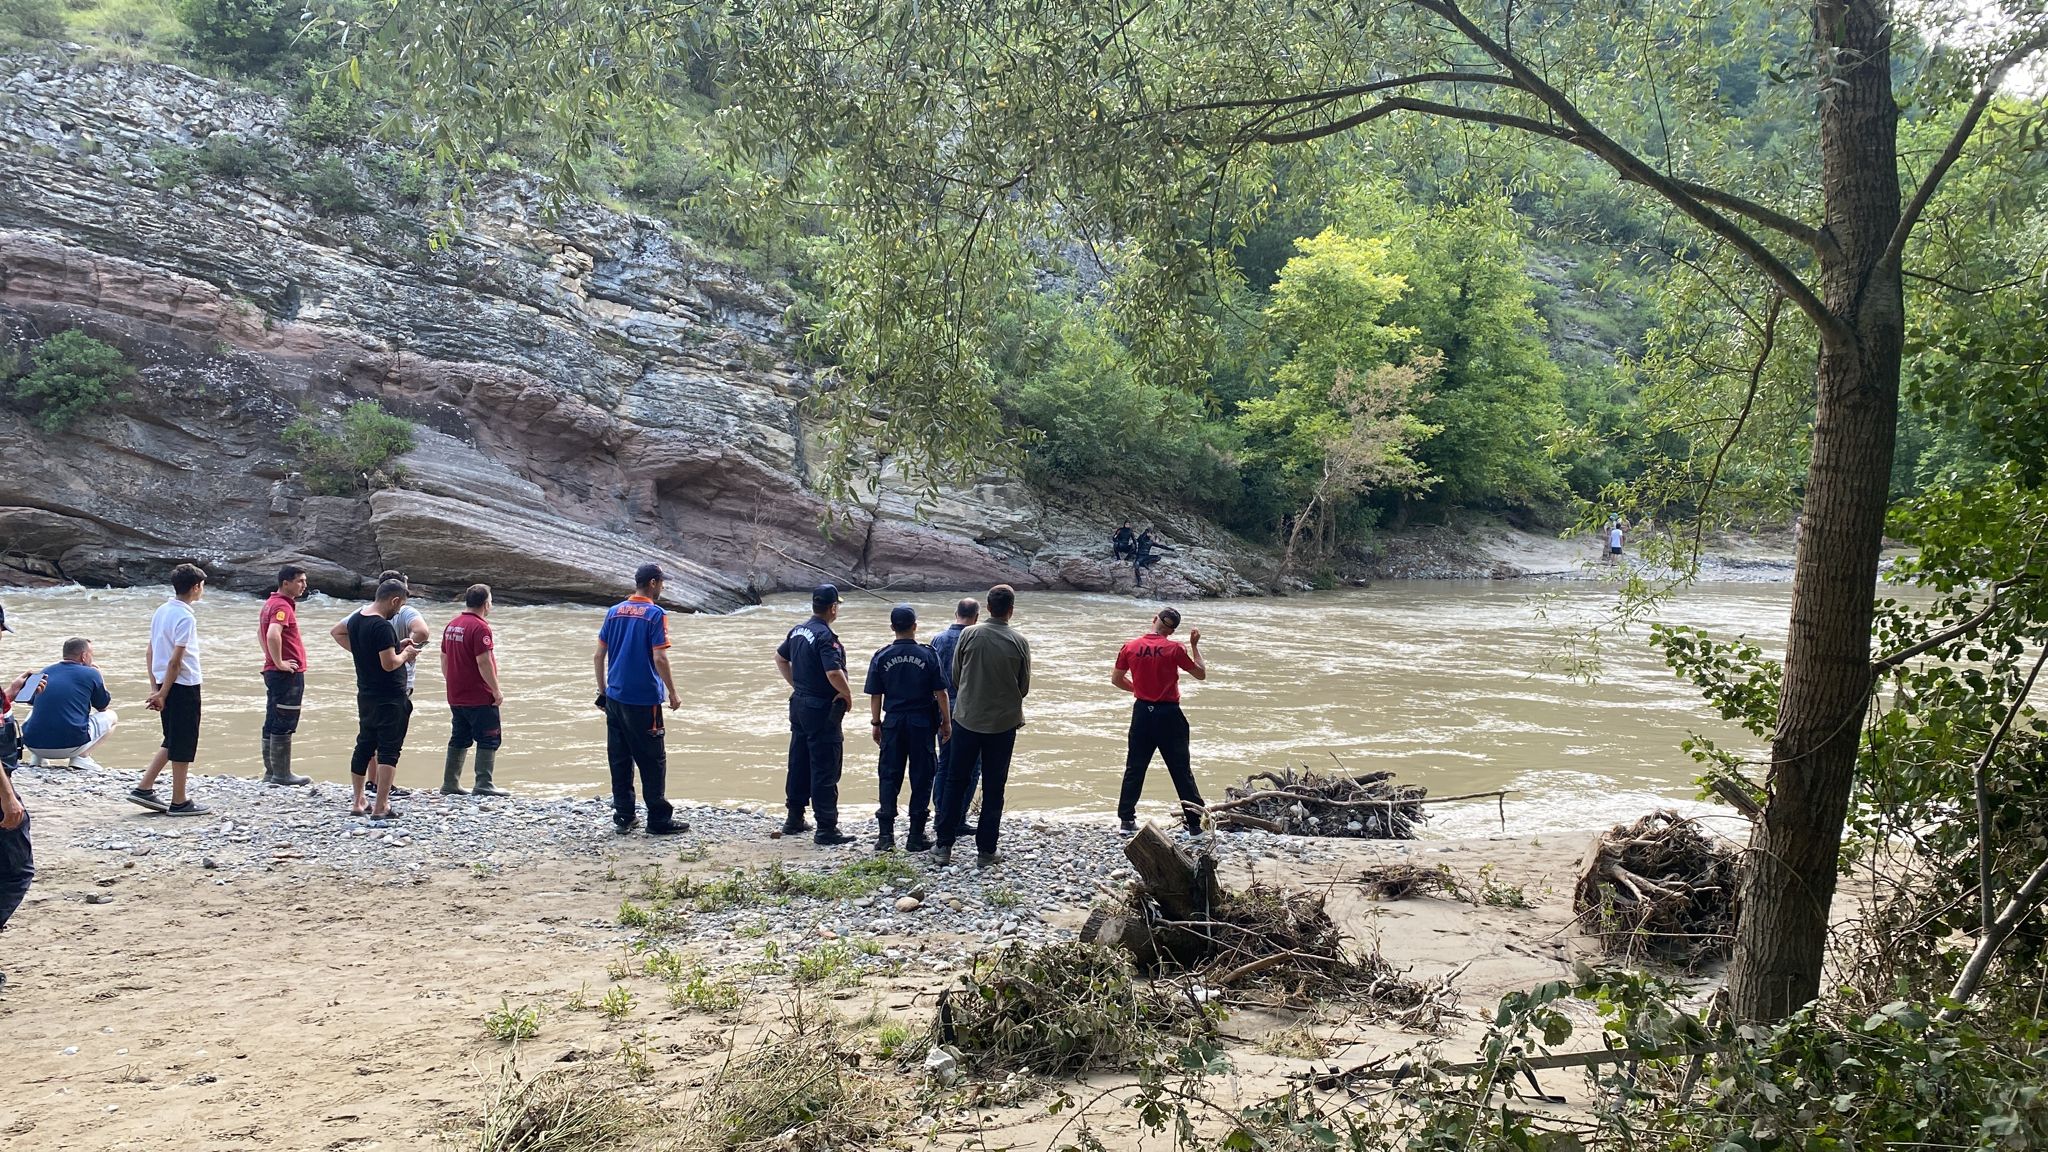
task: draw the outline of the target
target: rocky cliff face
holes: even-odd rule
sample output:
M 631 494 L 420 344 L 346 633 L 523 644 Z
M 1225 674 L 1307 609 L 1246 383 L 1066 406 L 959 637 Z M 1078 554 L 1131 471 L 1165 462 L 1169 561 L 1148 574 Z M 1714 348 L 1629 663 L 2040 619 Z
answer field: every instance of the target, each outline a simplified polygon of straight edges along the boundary
M 372 152 L 310 149 L 291 140 L 280 102 L 165 66 L 98 61 L 82 56 L 0 56 L 0 319 L 17 341 L 75 326 L 119 346 L 142 368 L 127 400 L 59 435 L 40 433 L 17 411 L 0 411 L 0 563 L 18 571 L 106 584 L 158 580 L 177 561 L 198 560 L 229 586 L 257 589 L 284 558 L 309 561 L 320 588 L 347 594 L 384 566 L 445 590 L 486 579 L 511 598 L 610 599 L 642 559 L 663 561 L 679 605 L 714 612 L 831 576 L 881 588 L 1119 588 L 1130 578 L 1104 559 L 1112 518 L 1147 511 L 1048 501 L 1012 482 L 994 481 L 925 502 L 888 487 L 858 507 L 832 507 L 815 488 L 801 406 L 814 381 L 788 354 L 778 294 L 654 222 L 585 204 L 548 219 L 516 178 L 483 190 L 448 245 L 432 247 L 430 209 L 406 203 L 401 179 Z M 357 499 L 309 494 L 279 434 L 300 411 L 329 411 L 366 396 L 416 424 L 418 447 L 399 462 L 399 484 Z M 1183 551 L 1151 581 L 1167 596 L 1249 592 L 1243 548 L 1212 528 L 1153 511 Z M 282 175 L 331 161 L 343 164 L 365 197 L 355 210 L 321 212 Z M 192 151 L 221 136 L 258 148 L 268 172 L 230 178 L 189 170 Z

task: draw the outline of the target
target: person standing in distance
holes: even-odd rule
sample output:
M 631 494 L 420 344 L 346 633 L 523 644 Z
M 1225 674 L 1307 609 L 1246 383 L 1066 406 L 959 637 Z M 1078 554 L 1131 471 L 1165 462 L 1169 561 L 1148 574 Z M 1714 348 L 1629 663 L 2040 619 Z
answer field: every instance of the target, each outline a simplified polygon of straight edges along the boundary
M 441 791 L 448 795 L 465 795 L 460 780 L 468 750 L 473 743 L 477 747 L 474 794 L 481 796 L 507 795 L 493 784 L 495 757 L 502 741 L 501 718 L 503 695 L 499 679 L 493 631 L 487 621 L 493 603 L 490 586 L 478 583 L 465 591 L 465 611 L 445 625 L 440 646 L 442 671 L 451 712 L 451 730 Z
M 793 691 L 789 703 L 791 737 L 787 759 L 785 788 L 787 812 L 783 833 L 792 836 L 805 830 L 804 811 L 808 805 L 816 816 L 814 844 L 834 847 L 854 840 L 838 829 L 838 795 L 843 762 L 842 721 L 852 707 L 852 693 L 846 673 L 844 648 L 831 627 L 839 614 L 840 596 L 835 584 L 818 585 L 812 593 L 812 617 L 790 630 L 776 652 L 777 671 Z
M 393 622 L 409 595 L 406 583 L 390 578 L 377 585 L 375 601 L 347 617 L 329 632 L 336 644 L 352 655 L 356 678 L 359 728 L 350 763 L 353 786 L 352 814 L 378 820 L 396 819 L 401 814 L 390 807 L 395 771 L 409 727 L 412 705 L 406 690 L 405 668 L 417 659 L 420 650 L 409 636 L 401 638 Z M 374 778 L 376 793 L 374 808 L 368 804 L 366 793 Z
M 672 711 L 681 707 L 668 657 L 669 640 L 665 612 L 658 603 L 666 578 L 658 564 L 646 563 L 635 570 L 635 593 L 608 610 L 598 638 L 594 660 L 598 691 L 596 706 L 606 712 L 607 750 L 613 793 L 615 830 L 624 835 L 638 824 L 634 785 L 635 767 L 646 801 L 648 835 L 668 835 L 687 831 L 688 825 L 673 821 L 673 806 L 665 797 L 665 730 L 661 708 L 664 700 Z
M 1030 652 L 1027 640 L 1010 625 L 1015 603 L 1014 588 L 997 584 L 987 595 L 989 619 L 963 631 L 955 649 L 951 680 L 957 692 L 957 707 L 953 716 L 953 754 L 947 781 L 947 811 L 942 814 L 934 865 L 950 865 L 951 849 L 964 818 L 967 775 L 979 770 L 984 798 L 975 833 L 978 867 L 995 864 L 1005 792 L 1017 731 L 1024 724 L 1023 701 L 1030 689 Z
M 947 680 L 949 707 L 957 705 L 957 691 L 951 679 L 954 653 L 961 633 L 978 621 L 981 609 L 978 600 L 963 597 L 956 605 L 956 615 L 952 624 L 933 638 L 931 645 L 940 662 L 940 667 Z M 952 758 L 953 740 L 943 738 L 939 745 L 934 777 L 932 806 L 935 819 L 941 819 L 947 808 L 947 770 Z M 966 777 L 965 798 L 959 807 L 963 813 L 971 809 L 974 793 L 978 785 L 978 769 Z M 973 831 L 964 825 L 956 829 L 956 836 L 971 835 Z
M 420 610 L 409 602 L 409 579 L 401 570 L 387 570 L 379 574 L 378 584 L 394 580 L 407 586 L 408 596 L 391 622 L 401 640 L 410 640 L 414 649 L 423 650 L 431 639 L 431 632 Z M 417 669 L 416 663 L 408 663 L 405 667 L 404 691 L 409 699 L 415 690 Z
M 259 642 L 264 654 L 262 677 L 265 686 L 266 706 L 262 734 L 262 756 L 266 784 L 291 786 L 311 784 L 311 777 L 292 773 L 292 739 L 299 722 L 304 695 L 307 656 L 296 616 L 296 603 L 305 594 L 308 581 L 305 567 L 288 563 L 279 569 L 275 589 L 263 605 L 259 622 Z
M 926 833 L 934 771 L 933 734 L 950 743 L 950 716 L 946 682 L 936 651 L 916 640 L 917 617 L 911 604 L 899 604 L 891 610 L 891 627 L 896 639 L 873 654 L 863 687 L 871 702 L 871 734 L 880 748 L 877 852 L 893 851 L 897 802 L 907 765 L 911 788 L 909 811 L 912 828 L 905 846 L 912 852 L 927 851 L 933 846 Z
M 194 564 L 180 564 L 171 571 L 174 595 L 154 612 L 146 655 L 152 691 L 145 704 L 161 716 L 162 742 L 130 797 L 154 796 L 154 783 L 168 764 L 172 780 L 172 802 L 158 810 L 177 816 L 203 815 L 210 810 L 186 797 L 186 786 L 191 764 L 196 758 L 201 716 L 201 674 L 196 616 L 191 606 L 204 596 L 206 573 Z
M 1200 832 L 1203 801 L 1191 772 L 1188 723 L 1180 706 L 1179 673 L 1184 670 L 1204 681 L 1208 672 L 1199 651 L 1200 629 L 1191 629 L 1187 647 L 1170 638 L 1182 620 L 1177 608 L 1163 607 L 1153 616 L 1148 632 L 1123 644 L 1116 658 L 1110 683 L 1134 697 L 1126 760 L 1117 812 L 1123 832 L 1137 832 L 1136 808 L 1155 749 L 1164 761 L 1182 807 L 1182 817 L 1190 832 Z

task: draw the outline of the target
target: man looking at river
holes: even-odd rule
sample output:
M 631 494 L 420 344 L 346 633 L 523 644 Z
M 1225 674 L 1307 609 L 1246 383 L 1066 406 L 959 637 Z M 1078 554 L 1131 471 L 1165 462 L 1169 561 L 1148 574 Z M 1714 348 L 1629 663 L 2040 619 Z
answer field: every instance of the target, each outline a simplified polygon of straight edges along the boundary
M 310 777 L 292 773 L 292 740 L 299 722 L 304 695 L 307 657 L 296 615 L 296 603 L 305 594 L 308 581 L 305 567 L 288 563 L 279 569 L 275 589 L 263 605 L 259 623 L 259 639 L 264 655 L 262 677 L 265 685 L 266 705 L 262 734 L 262 749 L 266 784 L 291 786 L 311 784 Z
M 465 610 L 444 627 L 440 648 L 443 673 L 452 720 L 441 792 L 450 795 L 466 795 L 459 782 L 470 745 L 477 748 L 473 794 L 480 796 L 506 796 L 493 783 L 495 757 L 502 741 L 501 714 L 503 695 L 499 680 L 493 631 L 487 621 L 493 603 L 490 586 L 476 583 L 464 593 Z
M 791 736 L 787 758 L 785 787 L 787 814 L 783 834 L 796 835 L 805 830 L 804 811 L 808 805 L 817 817 L 813 843 L 824 847 L 850 843 L 854 838 L 838 829 L 838 795 L 843 763 L 842 723 L 853 702 L 843 646 L 830 625 L 837 619 L 841 599 L 837 586 L 827 583 L 813 589 L 811 618 L 791 629 L 775 653 L 778 673 L 792 689 L 789 705 Z
M 204 596 L 206 573 L 195 565 L 182 563 L 172 570 L 174 595 L 154 612 L 145 657 L 152 688 L 146 707 L 161 714 L 162 742 L 131 797 L 148 808 L 142 797 L 154 795 L 154 783 L 167 764 L 172 772 L 172 801 L 157 810 L 179 816 L 203 815 L 208 809 L 189 800 L 185 790 L 191 764 L 195 759 L 200 730 L 202 678 L 196 616 L 191 606 Z
M 671 711 L 682 705 L 668 659 L 669 640 L 665 611 L 658 603 L 666 576 L 658 564 L 645 563 L 635 571 L 635 593 L 608 610 L 597 641 L 594 664 L 598 687 L 596 706 L 606 712 L 607 752 L 613 792 L 614 826 L 621 835 L 631 831 L 638 821 L 634 787 L 636 767 L 646 803 L 648 835 L 669 835 L 687 831 L 689 825 L 675 822 L 672 804 L 665 797 L 666 770 L 665 731 L 661 709 L 664 698 Z
M 950 865 L 951 849 L 964 819 L 967 774 L 980 770 L 983 798 L 980 817 L 975 832 L 978 867 L 995 865 L 1007 779 L 1018 729 L 1024 724 L 1023 701 L 1029 692 L 1030 656 L 1028 641 L 1011 626 L 1016 594 L 1010 585 L 996 585 L 987 595 L 989 619 L 963 631 L 954 653 L 951 681 L 958 696 L 953 719 L 953 756 L 948 770 L 946 811 L 942 813 L 933 864 Z
M 931 647 L 939 658 L 941 671 L 946 676 L 949 710 L 957 702 L 957 691 L 951 679 L 953 659 L 961 633 L 978 622 L 981 609 L 979 602 L 973 598 L 963 598 L 957 602 L 955 618 L 951 625 L 933 638 Z M 946 808 L 947 770 L 952 758 L 953 742 L 950 738 L 942 738 L 939 744 L 934 777 L 932 806 L 935 819 L 943 819 Z M 959 806 L 963 814 L 970 809 L 978 783 L 978 776 L 971 772 L 965 779 L 964 798 Z M 963 826 L 956 829 L 956 836 L 971 834 L 971 830 Z
M 1182 818 L 1190 831 L 1200 831 L 1203 802 L 1191 772 L 1188 722 L 1180 707 L 1179 673 L 1184 670 L 1205 681 L 1207 669 L 1199 651 L 1200 629 L 1191 629 L 1187 647 L 1170 638 L 1182 620 L 1177 608 L 1163 607 L 1154 615 L 1148 632 L 1125 643 L 1116 657 L 1111 683 L 1135 698 L 1127 740 L 1127 755 L 1117 813 L 1123 832 L 1137 832 L 1136 808 L 1155 749 L 1164 761 L 1182 807 Z
M 890 612 L 894 641 L 875 652 L 869 664 L 863 691 L 870 697 L 872 738 L 880 748 L 877 852 L 893 851 L 897 802 L 907 768 L 910 782 L 909 812 L 911 827 L 906 846 L 911 853 L 929 850 L 933 845 L 926 833 L 934 770 L 933 736 L 950 743 L 949 707 L 946 681 L 936 652 L 916 639 L 917 617 L 912 605 L 899 603 Z

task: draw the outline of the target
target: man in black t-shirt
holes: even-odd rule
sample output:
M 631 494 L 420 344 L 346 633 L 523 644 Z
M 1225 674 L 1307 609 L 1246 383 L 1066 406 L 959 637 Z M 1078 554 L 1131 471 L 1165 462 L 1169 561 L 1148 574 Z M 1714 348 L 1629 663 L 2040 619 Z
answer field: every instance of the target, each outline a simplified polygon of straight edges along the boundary
M 351 655 L 356 672 L 359 730 L 351 760 L 353 795 L 352 814 L 385 821 L 401 814 L 389 806 L 396 766 L 413 712 L 406 688 L 406 669 L 421 651 L 410 636 L 401 639 L 392 621 L 409 596 L 406 583 L 393 579 L 378 584 L 376 601 L 333 627 L 331 637 Z M 365 783 L 373 774 L 376 786 L 375 808 L 367 807 Z

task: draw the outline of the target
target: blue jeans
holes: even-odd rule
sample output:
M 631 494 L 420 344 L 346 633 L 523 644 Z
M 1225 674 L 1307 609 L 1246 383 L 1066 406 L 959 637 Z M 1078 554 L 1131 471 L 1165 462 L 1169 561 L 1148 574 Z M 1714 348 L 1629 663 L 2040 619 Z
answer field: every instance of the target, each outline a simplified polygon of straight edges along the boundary
M 0 830 L 0 928 L 4 928 L 24 899 L 35 876 L 29 835 L 31 822 L 25 813 L 23 821 L 19 827 L 9 830 Z

